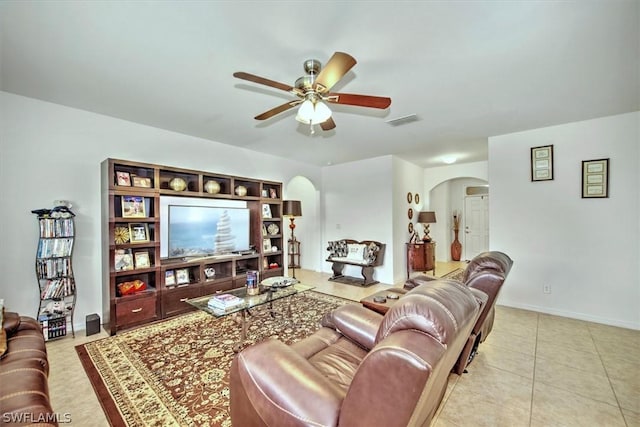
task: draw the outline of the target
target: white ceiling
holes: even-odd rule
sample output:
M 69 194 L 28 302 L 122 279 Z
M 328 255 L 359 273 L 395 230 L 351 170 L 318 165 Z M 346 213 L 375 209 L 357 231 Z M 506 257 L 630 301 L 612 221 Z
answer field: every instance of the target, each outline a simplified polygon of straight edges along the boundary
M 334 164 L 392 154 L 425 167 L 441 165 L 443 156 L 454 155 L 461 162 L 486 160 L 488 136 L 640 110 L 639 2 L 635 0 L 523 1 L 304 1 L 183 1 L 145 2 L 5 1 L 0 2 L 1 53 L 0 90 L 318 165 Z M 232 72 L 244 71 L 291 85 L 303 74 L 303 60 L 314 58 L 324 63 L 337 50 L 355 56 L 357 64 L 332 91 L 392 97 L 392 105 L 384 111 L 331 104 L 337 129 L 310 134 L 309 127 L 296 122 L 294 109 L 261 123 L 252 117 L 294 98 L 285 92 L 233 78 Z M 416 113 L 420 120 L 394 128 L 384 121 Z

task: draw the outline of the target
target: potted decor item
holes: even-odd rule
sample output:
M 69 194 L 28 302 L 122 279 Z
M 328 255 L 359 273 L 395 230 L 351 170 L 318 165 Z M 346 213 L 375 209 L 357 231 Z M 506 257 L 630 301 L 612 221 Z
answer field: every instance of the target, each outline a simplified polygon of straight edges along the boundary
M 460 261 L 461 256 L 462 246 L 458 238 L 459 232 L 460 219 L 458 214 L 454 212 L 453 218 L 453 222 L 454 240 L 451 245 L 451 256 L 452 260 L 456 261 Z

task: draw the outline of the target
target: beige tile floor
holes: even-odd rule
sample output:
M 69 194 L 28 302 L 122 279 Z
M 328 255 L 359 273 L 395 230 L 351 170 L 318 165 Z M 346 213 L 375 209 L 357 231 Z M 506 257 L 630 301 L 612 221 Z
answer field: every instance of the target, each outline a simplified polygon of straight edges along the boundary
M 450 376 L 447 393 L 432 425 L 436 427 L 461 426 L 630 426 L 640 427 L 640 331 L 636 331 L 505 307 L 497 306 L 494 328 L 465 374 Z M 74 339 L 68 338 L 47 343 L 51 368 L 49 383 L 52 405 L 57 413 L 70 415 L 71 425 L 96 427 L 109 425 L 75 352 L 74 345 L 107 336 L 104 332 L 87 338 L 81 330 Z M 336 295 L 356 301 L 391 285 L 379 284 L 364 288 L 326 281 L 329 275 L 302 270 L 295 274 L 304 283 L 313 284 L 317 291 Z M 438 276 L 465 264 L 456 263 L 437 263 Z

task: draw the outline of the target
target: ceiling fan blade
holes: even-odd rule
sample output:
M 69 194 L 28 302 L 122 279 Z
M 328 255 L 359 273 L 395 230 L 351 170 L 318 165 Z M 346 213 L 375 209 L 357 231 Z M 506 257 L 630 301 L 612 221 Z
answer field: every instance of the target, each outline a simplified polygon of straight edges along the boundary
M 258 76 L 251 74 L 243 72 L 236 72 L 232 75 L 237 78 L 268 86 L 292 93 L 295 93 L 294 87 Z
M 327 131 L 335 128 L 336 127 L 335 123 L 331 117 L 324 122 L 320 123 L 320 127 L 325 131 Z
M 274 108 L 263 113 L 255 117 L 256 120 L 265 120 L 290 109 L 300 104 L 303 100 L 294 100 L 296 101 L 291 101 Z
M 330 93 L 323 96 L 323 100 L 332 103 L 365 107 L 383 109 L 387 108 L 391 103 L 391 98 L 385 97 L 340 93 Z
M 321 93 L 327 92 L 329 90 L 356 64 L 356 60 L 349 55 L 343 52 L 335 52 L 334 54 L 327 63 L 321 70 L 316 79 L 314 85 L 317 91 Z

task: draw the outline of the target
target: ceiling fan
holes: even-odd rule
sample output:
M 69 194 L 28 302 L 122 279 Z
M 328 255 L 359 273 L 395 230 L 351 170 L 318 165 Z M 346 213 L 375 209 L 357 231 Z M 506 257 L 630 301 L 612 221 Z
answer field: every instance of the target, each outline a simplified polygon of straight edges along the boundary
M 312 59 L 306 60 L 303 66 L 306 74 L 296 80 L 294 87 L 289 85 L 244 72 L 234 72 L 234 77 L 286 91 L 300 98 L 293 100 L 276 107 L 256 116 L 255 120 L 265 120 L 299 105 L 300 105 L 296 119 L 300 122 L 310 125 L 313 133 L 313 125 L 318 124 L 325 131 L 335 128 L 335 123 L 331 115 L 331 111 L 324 102 L 380 109 L 386 109 L 391 103 L 391 99 L 386 97 L 330 92 L 332 87 L 356 64 L 356 60 L 348 54 L 336 51 L 323 68 L 318 60 Z

